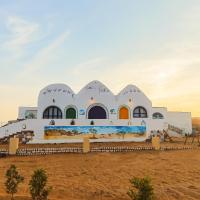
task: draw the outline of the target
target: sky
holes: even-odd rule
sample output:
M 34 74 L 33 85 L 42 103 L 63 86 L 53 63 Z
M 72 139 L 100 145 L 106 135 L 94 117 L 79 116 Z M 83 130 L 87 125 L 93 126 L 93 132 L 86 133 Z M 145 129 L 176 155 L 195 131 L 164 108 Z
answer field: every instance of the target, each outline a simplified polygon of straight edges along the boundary
M 193 117 L 200 116 L 200 0 L 194 0 L 100 0 L 79 0 L 75 1 L 67 0 L 0 0 L 0 122 L 5 122 L 12 119 L 17 119 L 18 106 L 37 106 L 37 99 L 40 90 L 47 85 L 53 83 L 64 83 L 70 86 L 76 93 L 89 82 L 93 80 L 98 80 L 102 82 L 112 91 L 116 94 L 128 84 L 133 84 L 139 87 L 152 101 L 154 106 L 165 106 L 171 111 L 181 111 L 192 112 Z

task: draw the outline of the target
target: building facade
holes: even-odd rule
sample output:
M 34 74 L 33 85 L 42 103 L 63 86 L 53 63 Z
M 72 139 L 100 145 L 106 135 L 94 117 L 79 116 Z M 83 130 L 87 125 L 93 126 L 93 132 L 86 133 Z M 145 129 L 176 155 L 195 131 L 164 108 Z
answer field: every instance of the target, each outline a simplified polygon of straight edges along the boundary
M 64 84 L 55 84 L 49 85 L 40 91 L 38 99 L 37 107 L 19 107 L 18 120 L 17 120 L 0 128 L 0 138 L 19 133 L 32 132 L 34 135 L 31 142 L 60 142 L 77 141 L 86 135 L 97 141 L 116 141 L 120 140 L 135 141 L 143 141 L 147 139 L 152 132 L 167 130 L 173 134 L 178 133 L 183 134 L 192 132 L 192 126 L 191 113 L 181 112 L 170 112 L 164 107 L 152 107 L 152 103 L 149 99 L 140 89 L 133 85 L 129 85 L 119 92 L 119 94 L 115 95 L 103 84 L 98 81 L 92 81 L 75 94 L 71 88 Z

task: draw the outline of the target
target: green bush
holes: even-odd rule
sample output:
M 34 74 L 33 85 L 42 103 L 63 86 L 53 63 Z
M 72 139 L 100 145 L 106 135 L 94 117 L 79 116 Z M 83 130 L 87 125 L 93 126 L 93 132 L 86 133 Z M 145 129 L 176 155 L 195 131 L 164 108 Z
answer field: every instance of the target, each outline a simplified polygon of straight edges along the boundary
M 5 181 L 6 192 L 9 194 L 11 194 L 11 200 L 15 199 L 14 198 L 14 194 L 17 193 L 18 187 L 18 186 L 22 181 L 23 183 L 24 178 L 20 175 L 19 174 L 17 170 L 15 165 L 11 165 L 9 169 L 7 170 L 6 175 L 6 183 Z
M 52 188 L 50 188 L 46 186 L 48 179 L 47 175 L 46 174 L 45 170 L 41 169 L 37 169 L 36 171 L 35 169 L 33 176 L 32 174 L 32 178 L 29 183 L 30 194 L 31 194 L 33 200 L 47 200 L 49 193 L 51 189 Z
M 140 178 L 134 177 L 134 178 L 130 180 L 131 185 L 132 183 L 132 187 L 133 188 L 129 189 L 128 193 L 127 193 L 129 197 L 133 200 L 153 200 L 155 199 L 153 185 L 152 187 L 151 180 L 149 177 Z

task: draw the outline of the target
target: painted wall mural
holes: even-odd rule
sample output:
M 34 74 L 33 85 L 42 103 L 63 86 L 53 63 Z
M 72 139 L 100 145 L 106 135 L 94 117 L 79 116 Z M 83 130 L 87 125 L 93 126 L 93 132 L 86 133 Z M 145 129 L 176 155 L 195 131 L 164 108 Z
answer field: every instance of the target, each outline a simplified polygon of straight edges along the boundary
M 25 118 L 28 119 L 36 119 L 37 117 L 37 111 L 35 110 L 27 110 L 25 113 Z
M 85 110 L 84 109 L 80 109 L 79 114 L 80 115 L 85 115 Z
M 59 139 L 64 138 L 75 139 L 79 139 L 84 137 L 82 136 L 87 136 L 91 139 L 96 139 L 105 138 L 109 139 L 118 138 L 118 139 L 123 138 L 128 138 L 144 136 L 146 133 L 146 127 L 144 126 L 46 126 L 44 129 L 44 138 L 47 139 Z
M 114 115 L 116 115 L 117 114 L 115 109 L 110 109 L 110 113 Z

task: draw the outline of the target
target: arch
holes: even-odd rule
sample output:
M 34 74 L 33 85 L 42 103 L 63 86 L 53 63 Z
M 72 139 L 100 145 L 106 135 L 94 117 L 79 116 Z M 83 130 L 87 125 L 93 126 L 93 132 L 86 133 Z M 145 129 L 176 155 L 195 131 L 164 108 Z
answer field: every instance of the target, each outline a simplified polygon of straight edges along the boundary
M 77 117 L 77 112 L 75 108 L 70 106 L 70 107 L 67 108 L 65 114 L 66 112 L 66 119 L 76 119 Z
M 62 113 L 61 109 L 56 106 L 50 106 L 46 108 L 43 113 L 43 119 L 62 119 Z
M 93 105 L 88 108 L 87 117 L 89 119 L 106 119 L 108 118 L 108 114 L 106 113 L 108 113 L 106 108 L 104 108 L 106 107 L 100 104 L 95 104 Z
M 153 118 L 154 119 L 164 119 L 164 117 L 161 113 L 157 112 L 155 114 L 154 112 L 152 116 Z
M 121 106 L 119 109 L 118 113 L 119 117 L 119 119 L 129 119 L 129 109 L 125 106 Z
M 139 106 L 135 108 L 133 112 L 133 118 L 147 118 L 148 117 L 147 112 L 147 110 L 143 107 L 141 106 Z

